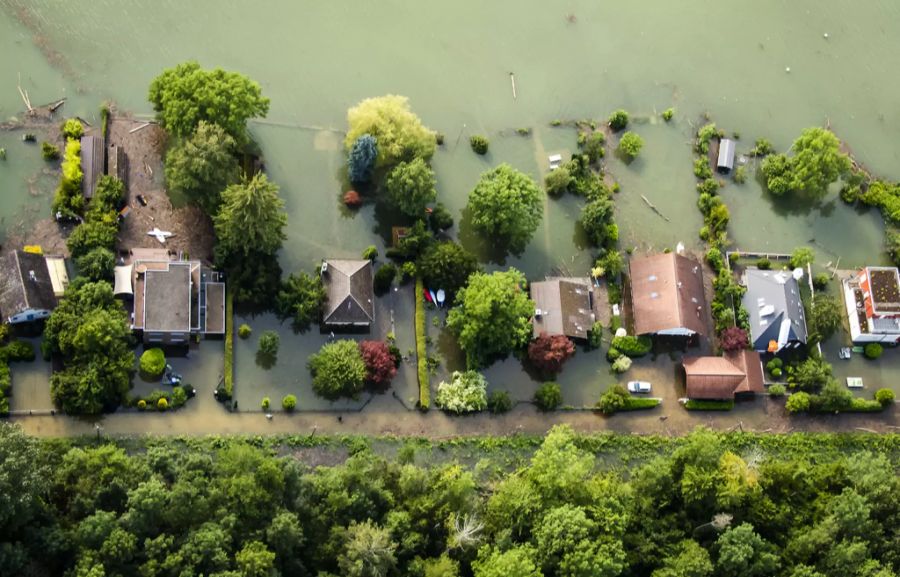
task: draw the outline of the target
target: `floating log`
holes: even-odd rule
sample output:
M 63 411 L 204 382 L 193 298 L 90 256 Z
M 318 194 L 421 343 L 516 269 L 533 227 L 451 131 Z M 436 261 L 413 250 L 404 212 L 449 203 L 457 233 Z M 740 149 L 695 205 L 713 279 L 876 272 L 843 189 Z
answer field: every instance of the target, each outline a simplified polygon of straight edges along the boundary
M 143 129 L 151 125 L 149 124 L 152 124 L 148 122 L 140 125 L 130 130 L 129 129 L 129 134 L 134 133 Z
M 518 99 L 517 98 L 517 93 L 516 88 L 515 77 L 513 72 L 508 73 L 511 81 L 512 93 L 514 100 Z
M 641 197 L 648 206 L 656 213 L 668 222 L 672 221 L 658 209 L 647 197 L 642 194 Z

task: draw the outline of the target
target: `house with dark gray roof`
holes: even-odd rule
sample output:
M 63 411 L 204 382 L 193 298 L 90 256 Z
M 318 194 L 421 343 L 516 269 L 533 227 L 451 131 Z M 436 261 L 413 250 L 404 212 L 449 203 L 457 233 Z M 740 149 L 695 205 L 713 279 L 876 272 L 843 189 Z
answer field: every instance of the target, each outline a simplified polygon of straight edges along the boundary
M 323 318 L 323 326 L 330 328 L 369 328 L 374 321 L 375 313 L 373 276 L 373 268 L 371 260 L 356 260 L 326 259 L 322 264 L 321 271 L 322 279 L 327 295 L 327 302 Z
M 43 255 L 14 250 L 0 258 L 0 313 L 4 322 L 15 324 L 26 323 L 48 318 L 57 305 L 57 298 L 47 261 Z
M 747 290 L 743 298 L 743 305 L 749 314 L 751 347 L 756 351 L 774 353 L 787 349 L 797 348 L 805 345 L 807 341 L 807 329 L 805 315 L 798 282 L 790 271 L 775 271 L 750 268 L 743 274 L 743 283 Z
M 534 336 L 538 337 L 543 333 L 550 335 L 564 335 L 571 338 L 586 339 L 596 318 L 593 308 L 593 292 L 588 278 L 548 278 L 547 280 L 531 283 L 530 288 L 531 297 L 535 304 L 533 323 Z

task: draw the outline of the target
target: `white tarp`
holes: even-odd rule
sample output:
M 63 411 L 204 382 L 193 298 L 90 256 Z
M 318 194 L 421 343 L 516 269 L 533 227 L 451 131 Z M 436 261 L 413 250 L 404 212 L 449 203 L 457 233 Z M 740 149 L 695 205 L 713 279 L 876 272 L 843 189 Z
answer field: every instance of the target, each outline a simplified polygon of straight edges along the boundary
M 114 295 L 133 295 L 132 275 L 133 265 L 129 263 L 129 265 L 115 267 L 115 276 Z

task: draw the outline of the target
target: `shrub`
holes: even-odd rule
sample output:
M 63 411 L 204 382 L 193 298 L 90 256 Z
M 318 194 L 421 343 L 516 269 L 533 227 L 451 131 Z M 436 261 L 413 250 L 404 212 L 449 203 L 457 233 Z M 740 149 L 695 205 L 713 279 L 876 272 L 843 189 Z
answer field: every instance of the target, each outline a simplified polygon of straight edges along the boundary
M 262 333 L 259 339 L 258 346 L 258 352 L 263 355 L 273 358 L 277 356 L 280 344 L 280 338 L 277 332 L 269 330 Z
M 662 113 L 662 117 L 665 122 L 669 122 L 674 116 L 675 110 L 674 108 L 668 108 Z
M 579 137 L 579 144 L 584 152 L 587 156 L 590 163 L 595 164 L 605 156 L 605 135 L 601 132 L 593 132 L 588 135 L 582 133 Z
M 773 153 L 775 149 L 771 143 L 767 139 L 763 138 L 760 138 L 756 140 L 754 148 L 751 150 L 750 154 L 751 156 L 760 157 L 768 155 Z
M 621 139 L 619 144 L 619 148 L 621 151 L 627 158 L 632 159 L 636 158 L 639 154 L 644 145 L 643 139 L 635 133 L 629 131 L 624 134 Z
M 561 196 L 567 192 L 573 179 L 569 171 L 566 167 L 560 167 L 548 173 L 545 178 L 545 188 L 549 196 L 553 197 L 557 197 Z
M 240 324 L 238 331 L 238 336 L 242 339 L 247 339 L 252 334 L 252 330 L 250 326 L 246 324 Z
M 623 356 L 623 353 L 614 347 L 611 346 L 608 350 L 606 356 L 607 361 L 611 363 L 615 362 L 615 361 Z
M 270 397 L 263 397 L 262 401 L 261 402 L 261 409 L 265 411 L 268 411 L 270 407 L 271 403 Z
M 349 190 L 345 192 L 342 198 L 344 204 L 349 208 L 354 208 L 359 207 L 362 203 L 362 197 L 357 191 L 353 190 Z
M 152 348 L 144 351 L 140 358 L 140 371 L 151 378 L 156 378 L 161 377 L 166 367 L 166 361 L 164 352 L 159 348 Z
M 544 333 L 528 345 L 528 358 L 534 367 L 547 374 L 555 374 L 561 370 L 564 363 L 575 354 L 575 344 L 564 335 L 548 335 Z
M 738 184 L 742 184 L 746 182 L 746 166 L 742 165 L 736 168 L 733 174 L 733 178 L 734 182 Z
M 379 267 L 375 274 L 374 283 L 374 289 L 377 294 L 384 294 L 389 290 L 397 274 L 397 269 L 395 265 L 388 263 Z
M 716 195 L 718 192 L 719 184 L 714 178 L 710 177 L 705 179 L 701 182 L 696 185 L 698 193 L 703 194 Z
M 778 368 L 779 369 L 783 367 L 783 362 L 779 357 L 775 357 L 766 364 L 766 369 L 770 371 L 770 372 L 774 369 Z
M 617 384 L 608 388 L 601 396 L 596 406 L 605 414 L 611 414 L 624 409 L 630 396 L 626 388 L 621 385 Z
M 895 402 L 895 394 L 893 390 L 885 388 L 881 388 L 875 392 L 874 399 L 883 407 L 887 407 Z
M 354 141 L 350 149 L 348 156 L 348 177 L 351 182 L 356 183 L 361 183 L 368 182 L 371 178 L 378 155 L 378 148 L 376 138 L 369 134 L 363 134 Z
M 452 413 L 461 414 L 484 410 L 487 406 L 487 396 L 486 389 L 487 383 L 483 375 L 475 371 L 453 371 L 450 382 L 441 382 L 438 386 L 438 391 L 436 397 L 436 404 L 444 410 Z
M 771 268 L 771 261 L 765 258 L 760 258 L 756 263 L 757 268 L 761 270 L 770 270 Z
M 233 393 L 233 377 L 234 373 L 233 366 L 233 293 L 230 289 L 226 291 L 225 329 L 226 327 L 225 338 L 224 369 L 224 382 L 222 391 L 217 390 L 220 400 L 231 400 Z
M 470 145 L 472 149 L 476 154 L 483 155 L 487 153 L 489 146 L 489 142 L 487 138 L 483 136 L 479 135 L 474 135 L 470 137 Z
M 795 413 L 808 411 L 810 406 L 810 395 L 805 392 L 801 391 L 793 393 L 789 396 L 785 406 L 789 413 Z
M 871 400 L 859 398 L 852 398 L 848 407 L 840 410 L 847 412 L 878 412 L 883 410 L 885 407 L 876 400 Z
M 157 402 L 157 406 L 160 411 L 165 411 L 168 407 L 168 400 L 164 397 L 160 397 Z
M 442 203 L 438 202 L 432 211 L 429 217 L 429 224 L 432 231 L 437 232 L 446 230 L 452 227 L 454 223 L 454 220 L 450 212 Z
M 725 263 L 724 258 L 720 249 L 715 247 L 711 247 L 706 254 L 706 260 L 713 270 L 717 273 L 723 268 Z
M 187 394 L 186 390 L 183 386 L 177 385 L 173 387 L 172 398 L 172 408 L 178 408 L 184 405 L 187 401 Z
M 774 378 L 780 378 L 782 375 L 782 369 L 780 368 L 776 368 L 772 369 L 771 373 Z
M 596 349 L 600 347 L 602 343 L 602 336 L 604 327 L 600 321 L 595 321 L 588 333 L 588 346 L 592 349 Z
M 877 359 L 882 355 L 883 351 L 883 347 L 878 343 L 870 343 L 865 346 L 864 351 L 864 356 L 869 359 L 873 360 Z
M 631 368 L 632 362 L 631 358 L 625 356 L 621 356 L 612 363 L 612 369 L 615 373 L 620 374 L 625 372 Z
M 430 377 L 427 364 L 426 333 L 426 318 L 423 294 L 424 285 L 421 279 L 417 277 L 415 288 L 415 324 L 417 367 L 417 371 L 419 387 L 419 408 L 423 410 L 428 410 L 430 406 Z
M 377 387 L 386 387 L 396 374 L 397 370 L 396 361 L 387 343 L 382 341 L 367 340 L 359 342 L 358 347 L 361 355 L 366 367 L 366 382 Z
M 703 180 L 712 178 L 713 174 L 708 159 L 704 156 L 695 158 L 693 168 L 695 176 L 699 179 Z
M 623 109 L 618 109 L 611 114 L 608 119 L 608 124 L 611 129 L 615 131 L 619 131 L 627 127 L 629 120 L 628 112 Z
M 709 411 L 728 411 L 734 408 L 734 400 L 706 400 L 690 399 L 684 405 L 686 410 Z
M 559 384 L 552 382 L 546 382 L 541 385 L 535 393 L 534 397 L 534 401 L 540 410 L 545 411 L 550 411 L 556 409 L 562 402 L 562 393 Z
M 768 392 L 770 396 L 775 397 L 781 397 L 785 395 L 786 389 L 784 385 L 780 384 L 774 384 L 769 387 Z M 780 370 L 781 369 L 775 369 Z
M 341 397 L 356 398 L 363 388 L 367 374 L 366 366 L 356 341 L 345 339 L 323 345 L 319 352 L 309 357 L 308 366 L 313 379 L 312 388 L 319 395 L 331 401 Z
M 292 412 L 296 408 L 297 402 L 296 395 L 290 394 L 283 397 L 282 402 L 282 409 L 288 412 Z
M 809 264 L 813 264 L 815 256 L 813 250 L 808 247 L 797 247 L 792 252 L 789 264 L 790 268 L 804 268 Z
M 416 262 L 408 261 L 402 264 L 399 269 L 400 278 L 400 282 L 404 284 L 416 276 L 417 272 Z
M 147 404 L 145 400 L 144 399 L 140 399 L 137 403 L 137 407 L 142 410 L 146 409 Z
M 2 349 L 3 357 L 9 362 L 21 361 L 30 362 L 34 361 L 36 357 L 36 353 L 33 344 L 26 341 L 14 340 Z
M 635 358 L 644 356 L 650 352 L 652 348 L 652 340 L 646 336 L 634 337 L 636 336 L 623 336 L 619 337 L 614 337 L 612 341 L 611 347 L 617 350 L 628 357 Z
M 369 260 L 373 261 L 377 259 L 379 254 L 376 245 L 369 245 L 362 253 L 362 259 Z
M 60 155 L 60 150 L 58 146 L 44 140 L 41 145 L 42 156 L 44 160 L 50 161 L 59 159 Z
M 724 351 L 736 351 L 745 349 L 749 347 L 749 339 L 746 331 L 739 327 L 726 327 L 720 334 L 720 343 Z
M 84 134 L 84 129 L 82 123 L 76 118 L 70 118 L 65 121 L 61 127 L 61 131 L 65 138 L 76 140 L 81 138 Z
M 487 407 L 489 412 L 493 414 L 500 414 L 508 412 L 512 407 L 512 401 L 509 395 L 506 391 L 495 391 L 490 393 L 487 399 Z

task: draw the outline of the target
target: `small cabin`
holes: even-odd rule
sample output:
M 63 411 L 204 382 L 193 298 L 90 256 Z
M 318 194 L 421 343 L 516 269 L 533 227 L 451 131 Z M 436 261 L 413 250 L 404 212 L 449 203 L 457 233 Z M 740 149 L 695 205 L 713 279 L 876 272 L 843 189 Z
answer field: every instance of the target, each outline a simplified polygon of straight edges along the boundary
M 727 174 L 734 168 L 735 152 L 735 141 L 728 139 L 721 139 L 719 147 L 717 163 L 717 168 L 718 172 Z

